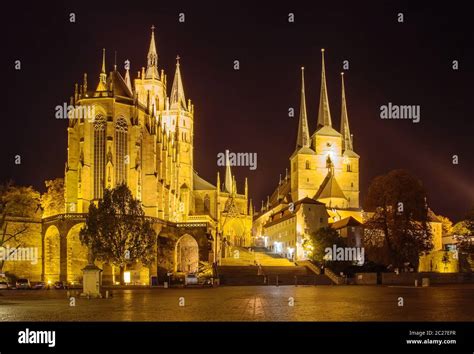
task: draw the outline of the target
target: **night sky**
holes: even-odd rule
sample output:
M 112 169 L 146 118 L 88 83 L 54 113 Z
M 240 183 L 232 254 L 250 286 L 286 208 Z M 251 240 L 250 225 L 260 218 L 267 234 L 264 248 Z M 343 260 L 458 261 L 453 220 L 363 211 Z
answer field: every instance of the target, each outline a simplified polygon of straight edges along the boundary
M 159 59 L 158 66 L 168 74 L 168 91 L 174 74 L 176 55 L 180 55 L 185 94 L 195 105 L 195 168 L 202 177 L 215 184 L 218 153 L 228 149 L 235 152 L 258 152 L 258 169 L 252 172 L 246 167 L 234 167 L 239 189 L 243 193 L 243 180 L 248 175 L 250 195 L 257 207 L 276 186 L 280 174 L 284 174 L 295 145 L 300 97 L 300 67 L 305 66 L 306 95 L 310 133 L 315 131 L 320 88 L 321 48 L 326 48 L 326 69 L 333 126 L 339 131 L 342 60 L 349 60 L 350 67 L 345 76 L 350 127 L 354 137 L 354 149 L 360 155 L 361 201 L 365 196 L 371 178 L 397 168 L 407 169 L 423 182 L 428 192 L 430 205 L 435 212 L 459 220 L 474 203 L 473 111 L 474 57 L 474 39 L 471 12 L 451 3 L 442 7 L 432 2 L 407 3 L 388 1 L 380 2 L 287 1 L 283 6 L 272 2 L 225 2 L 131 1 L 122 3 L 101 1 L 87 3 L 75 1 L 69 4 L 17 1 L 2 10 L 2 56 L 4 98 L 2 102 L 1 181 L 12 179 L 18 184 L 31 185 L 43 192 L 45 179 L 63 177 L 66 158 L 67 122 L 54 118 L 54 107 L 70 100 L 76 82 L 81 84 L 83 73 L 87 71 L 90 87 L 97 86 L 102 47 L 106 47 L 108 72 L 112 70 L 115 50 L 119 69 L 124 76 L 123 61 L 130 59 L 132 79 L 146 62 L 151 26 L 155 24 Z M 380 106 L 389 103 L 421 106 L 421 121 L 417 125 L 408 120 L 380 120 Z M 14 71 L 14 62 L 19 58 L 22 63 L 22 71 Z M 288 12 L 295 13 L 295 23 L 287 23 Z M 295 118 L 288 118 L 288 107 L 296 108 Z M 22 158 L 22 165 L 14 165 L 14 157 L 18 153 Z M 459 60 L 459 71 L 452 70 L 452 60 Z M 234 71 L 233 60 L 240 60 L 240 71 Z M 69 12 L 76 14 L 76 23 L 69 23 Z M 452 165 L 452 155 L 459 155 L 459 165 Z M 185 23 L 178 23 L 179 12 L 185 13 Z M 398 12 L 404 13 L 404 23 L 397 23 Z

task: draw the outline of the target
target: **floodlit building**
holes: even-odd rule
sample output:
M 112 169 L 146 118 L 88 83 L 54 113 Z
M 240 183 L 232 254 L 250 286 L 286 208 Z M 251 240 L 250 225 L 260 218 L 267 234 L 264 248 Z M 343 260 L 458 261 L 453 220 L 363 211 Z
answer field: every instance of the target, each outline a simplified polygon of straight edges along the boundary
M 116 64 L 111 71 L 107 71 L 105 48 L 103 52 L 98 82 L 90 82 L 86 73 L 81 85 L 76 84 L 67 111 L 68 124 L 67 133 L 68 137 L 67 160 L 65 166 L 65 213 L 42 218 L 37 244 L 41 245 L 40 260 L 34 274 L 22 274 L 35 280 L 81 282 L 82 269 L 87 263 L 87 248 L 79 241 L 79 234 L 91 204 L 96 203 L 103 197 L 105 188 L 111 189 L 120 184 L 126 184 L 136 199 L 140 200 L 146 216 L 151 219 L 158 237 L 156 262 L 147 268 L 135 263 L 126 275 L 131 283 L 148 284 L 152 276 L 165 278 L 168 272 L 197 272 L 200 262 L 217 263 L 228 254 L 228 248 L 233 245 L 250 246 L 252 217 L 249 206 L 247 180 L 240 190 L 228 163 L 222 183 L 218 172 L 214 184 L 200 177 L 194 167 L 194 139 L 195 107 L 185 94 L 181 64 L 178 56 L 172 82 L 168 82 L 168 77 L 163 69 L 159 70 L 159 58 L 153 26 L 145 67 L 141 68 L 133 80 L 128 61 L 123 76 Z M 102 264 L 104 282 L 117 282 L 118 269 L 112 265 Z
M 359 203 L 359 155 L 354 151 L 353 138 L 350 130 L 343 76 L 342 77 L 342 102 L 340 132 L 333 128 L 327 88 L 324 58 L 324 50 L 322 50 L 321 86 L 316 130 L 310 135 L 306 105 L 304 69 L 302 67 L 301 98 L 298 129 L 295 149 L 290 158 L 290 173 L 281 179 L 276 189 L 268 198 L 254 218 L 253 233 L 256 242 L 274 238 L 274 230 L 279 228 L 281 222 L 288 223 L 287 219 L 283 218 L 279 222 L 278 215 L 286 212 L 288 217 L 288 209 L 302 213 L 301 217 L 290 219 L 295 223 L 294 232 L 294 243 L 291 247 L 297 250 L 301 248 L 305 238 L 319 227 L 345 218 L 352 217 L 362 223 L 362 213 Z M 305 259 L 304 251 L 296 252 L 296 259 Z M 274 252 L 287 254 L 286 250 L 273 247 Z M 298 205 L 312 205 L 312 207 L 295 208 Z M 320 209 L 322 204 L 325 208 L 324 212 Z M 308 222 L 313 219 L 318 222 Z

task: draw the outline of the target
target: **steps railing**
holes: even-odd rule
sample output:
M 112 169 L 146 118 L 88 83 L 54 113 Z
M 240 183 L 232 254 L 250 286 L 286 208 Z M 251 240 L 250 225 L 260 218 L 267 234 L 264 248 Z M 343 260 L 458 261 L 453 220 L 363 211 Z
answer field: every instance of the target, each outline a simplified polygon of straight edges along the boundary
M 346 278 L 337 275 L 332 271 L 328 268 L 324 268 L 324 274 L 330 278 L 336 285 L 341 285 L 346 283 Z

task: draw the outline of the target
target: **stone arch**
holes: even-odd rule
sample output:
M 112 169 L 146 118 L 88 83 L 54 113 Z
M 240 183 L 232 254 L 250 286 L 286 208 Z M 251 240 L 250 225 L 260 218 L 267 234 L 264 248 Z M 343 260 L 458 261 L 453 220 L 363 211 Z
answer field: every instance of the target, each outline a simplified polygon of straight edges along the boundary
M 195 273 L 198 271 L 199 263 L 199 247 L 197 242 L 195 238 L 189 234 L 185 234 L 180 237 L 176 243 L 175 250 L 175 271 L 179 272 L 190 273 Z
M 79 223 L 70 228 L 68 232 L 66 237 L 67 251 L 66 253 L 67 257 L 67 281 L 71 283 L 82 283 L 82 269 L 87 265 L 88 261 L 88 248 L 81 243 L 79 235 L 80 229 L 83 227 L 84 223 Z
M 53 283 L 60 280 L 60 234 L 59 230 L 54 224 L 48 227 L 45 233 L 44 240 L 44 256 L 43 260 L 44 264 L 44 280 Z

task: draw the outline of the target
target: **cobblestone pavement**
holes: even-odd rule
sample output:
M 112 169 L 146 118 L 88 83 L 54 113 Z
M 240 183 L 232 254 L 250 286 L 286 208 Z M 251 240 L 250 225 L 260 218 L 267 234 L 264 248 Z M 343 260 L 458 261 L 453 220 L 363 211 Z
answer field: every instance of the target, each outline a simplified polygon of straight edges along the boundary
M 105 299 L 92 299 L 76 298 L 76 306 L 71 307 L 65 290 L 34 290 L 26 291 L 0 290 L 0 321 L 7 321 L 474 321 L 474 284 L 456 285 L 435 286 L 427 288 L 376 286 L 260 286 L 205 288 L 113 290 L 113 298 Z M 398 307 L 400 297 L 403 298 L 404 307 Z M 290 306 L 292 302 L 290 298 L 294 298 L 294 306 Z M 184 306 L 180 306 L 180 300 L 184 302 Z

